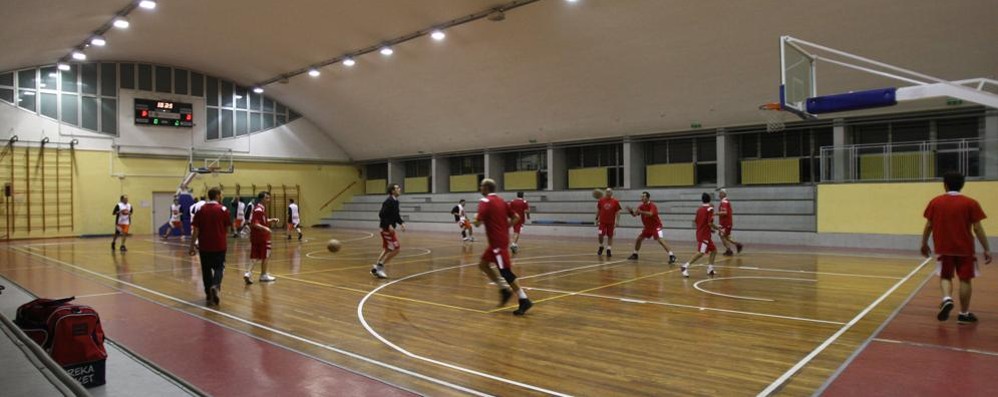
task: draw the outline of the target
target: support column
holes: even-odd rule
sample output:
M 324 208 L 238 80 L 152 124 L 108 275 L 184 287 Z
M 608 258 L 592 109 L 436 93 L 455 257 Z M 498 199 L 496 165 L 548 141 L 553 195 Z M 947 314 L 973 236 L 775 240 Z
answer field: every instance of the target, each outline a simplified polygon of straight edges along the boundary
M 833 144 L 834 146 L 832 158 L 832 181 L 843 181 L 850 178 L 850 174 L 851 165 L 848 151 L 843 146 L 850 144 L 845 124 L 844 119 L 833 119 Z
M 624 174 L 623 189 L 639 189 L 645 187 L 646 183 L 646 167 L 644 145 L 638 142 L 634 142 L 630 137 L 625 137 L 623 143 L 623 154 Z
M 485 178 L 490 178 L 496 181 L 498 191 L 504 191 L 504 169 L 503 154 L 486 151 L 484 155 L 485 174 Z
M 556 148 L 552 145 L 549 145 L 547 150 L 548 168 L 548 184 L 545 190 L 566 190 L 568 180 L 566 158 L 565 153 L 565 149 L 561 148 Z
M 988 179 L 998 179 L 998 109 L 987 109 L 985 113 L 983 134 L 984 142 L 981 155 L 981 162 L 984 168 L 983 172 L 983 176 Z
M 738 185 L 737 167 L 738 157 L 737 145 L 735 136 L 726 132 L 725 128 L 718 128 L 716 132 L 716 148 L 717 188 L 723 188 Z
M 449 158 L 435 155 L 431 159 L 431 177 L 432 186 L 431 191 L 435 194 L 449 192 L 449 185 L 450 169 Z
M 402 161 L 395 159 L 397 160 L 389 160 L 387 164 L 388 178 L 388 182 L 389 184 L 393 183 L 398 184 L 405 190 L 404 181 L 405 178 L 404 165 Z

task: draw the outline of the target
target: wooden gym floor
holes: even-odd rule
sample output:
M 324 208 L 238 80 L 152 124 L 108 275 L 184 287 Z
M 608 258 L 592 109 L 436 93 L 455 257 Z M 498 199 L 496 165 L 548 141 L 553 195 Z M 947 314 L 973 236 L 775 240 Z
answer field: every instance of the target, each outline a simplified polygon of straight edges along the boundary
M 285 241 L 283 234 L 275 235 L 271 267 L 277 282 L 245 286 L 241 274 L 248 261 L 249 240 L 231 240 L 220 308 L 204 308 L 199 266 L 186 252 L 187 242 L 173 239 L 165 243 L 153 236 L 134 236 L 128 240 L 128 253 L 110 252 L 109 238 L 24 241 L 6 244 L 0 274 L 31 289 L 81 294 L 63 285 L 44 285 L 57 272 L 86 280 L 114 293 L 138 297 L 272 344 L 421 395 L 754 395 L 767 390 L 784 395 L 810 395 L 819 389 L 929 278 L 935 266 L 911 253 L 863 253 L 840 249 L 818 252 L 812 249 L 748 246 L 744 253 L 729 259 L 718 255 L 718 276 L 708 280 L 704 266 L 692 268 L 692 278 L 682 279 L 678 265 L 667 265 L 661 247 L 645 242 L 638 261 L 628 261 L 634 235 L 625 231 L 615 244 L 613 259 L 595 256 L 595 239 L 536 237 L 526 228 L 514 269 L 536 305 L 524 318 L 511 315 L 513 307 L 495 308 L 498 292 L 475 267 L 485 242 L 460 243 L 458 233 L 401 232 L 402 252 L 387 268 L 390 279 L 376 280 L 367 272 L 380 251 L 380 239 L 368 230 L 306 229 L 306 242 Z M 692 243 L 673 242 L 680 264 L 691 256 Z M 325 251 L 325 240 L 339 238 L 345 245 L 337 255 Z M 236 353 L 237 347 L 217 347 L 216 357 Z M 260 373 L 259 382 L 282 382 Z M 153 342 L 168 349 L 171 340 Z M 100 312 L 100 300 L 89 302 Z M 244 365 L 268 362 L 264 357 Z

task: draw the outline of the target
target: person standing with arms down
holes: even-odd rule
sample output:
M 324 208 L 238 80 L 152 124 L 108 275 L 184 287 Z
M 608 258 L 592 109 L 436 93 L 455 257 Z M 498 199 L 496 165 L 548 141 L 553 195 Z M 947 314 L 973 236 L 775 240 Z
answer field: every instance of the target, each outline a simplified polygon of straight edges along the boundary
M 192 222 L 192 238 L 189 250 L 191 256 L 199 254 L 201 264 L 203 284 L 206 296 L 207 305 L 217 306 L 220 301 L 219 295 L 224 271 L 225 256 L 227 249 L 227 232 L 232 226 L 230 215 L 226 207 L 219 203 L 222 198 L 221 191 L 217 188 L 211 188 L 208 192 L 208 201 L 197 211 L 197 216 Z
M 955 273 L 960 280 L 960 312 L 958 316 L 958 324 L 974 324 L 979 320 L 969 309 L 972 292 L 972 279 L 978 274 L 973 233 L 983 248 L 985 264 L 990 264 L 992 260 L 989 243 L 981 222 L 986 216 L 978 202 L 960 193 L 964 185 L 965 180 L 962 174 L 954 172 L 944 174 L 944 186 L 946 193 L 931 200 L 923 214 L 927 220 L 923 232 L 921 244 L 921 253 L 928 258 L 932 253 L 928 245 L 930 234 L 933 238 L 933 245 L 937 259 L 937 272 L 943 297 L 937 317 L 938 321 L 947 321 L 954 304 L 952 297 L 952 279 Z
M 115 231 L 111 246 L 112 251 L 115 250 L 117 240 L 120 234 L 122 240 L 120 248 L 121 252 L 127 252 L 126 242 L 129 231 L 132 212 L 132 205 L 128 203 L 128 195 L 121 195 L 119 203 L 117 203 L 113 210 L 112 214 L 116 216 L 115 227 Z
M 718 193 L 720 198 L 720 202 L 718 211 L 719 235 L 726 250 L 723 255 L 726 256 L 733 256 L 734 254 L 730 247 L 734 245 L 738 253 L 742 253 L 743 245 L 731 238 L 731 234 L 733 227 L 733 212 L 725 189 L 720 189 Z
M 612 247 L 615 229 L 621 207 L 619 201 L 613 197 L 613 190 L 607 187 L 603 198 L 599 199 L 597 204 L 596 223 L 598 226 L 598 238 L 599 246 L 597 252 L 598 256 L 602 256 L 605 250 L 608 258 L 612 256 Z M 604 246 L 604 237 L 608 240 Z
M 660 244 L 669 256 L 668 264 L 674 264 L 677 259 L 674 254 L 663 239 L 662 224 L 657 207 L 654 203 L 650 201 L 650 193 L 646 191 L 641 194 L 642 203 L 636 210 L 627 206 L 627 211 L 633 216 L 640 216 L 643 224 L 643 231 L 636 239 L 633 254 L 627 259 L 632 260 L 637 260 L 639 251 L 644 239 L 653 239 Z
M 299 206 L 295 203 L 294 199 L 289 199 L 290 203 L 288 206 L 287 239 L 292 240 L 291 231 L 297 232 L 298 241 L 301 241 L 303 236 L 300 224 L 301 221 L 300 218 Z
M 719 228 L 713 223 L 714 209 L 710 202 L 712 196 L 708 193 L 702 193 L 702 205 L 698 208 L 694 222 L 696 229 L 696 249 L 697 251 L 691 259 L 681 266 L 682 277 L 689 278 L 688 267 L 703 256 L 709 253 L 707 275 L 711 277 L 715 275 L 714 264 L 716 253 L 716 248 L 712 240 L 712 233 Z
M 513 254 L 517 253 L 519 248 L 518 241 L 524 224 L 530 217 L 529 205 L 524 198 L 524 193 L 519 191 L 516 198 L 509 203 L 510 208 L 517 217 L 518 221 L 513 224 L 513 241 L 510 247 Z
M 269 225 L 275 222 L 279 222 L 278 218 L 266 218 L 266 205 L 270 203 L 271 197 L 268 191 L 258 193 L 256 203 L 253 209 L 250 222 L 251 232 L 251 242 L 250 267 L 244 274 L 244 282 L 247 284 L 252 284 L 252 274 L 255 263 L 259 261 L 261 272 L 259 281 L 264 282 L 272 282 L 277 279 L 269 274 L 269 265 L 268 261 L 271 253 L 271 239 L 272 231 Z
M 522 316 L 534 305 L 516 281 L 517 276 L 512 271 L 512 263 L 509 252 L 509 224 L 518 222 L 518 217 L 504 200 L 495 193 L 497 186 L 494 180 L 486 178 L 481 182 L 480 193 L 485 197 L 480 200 L 475 222 L 476 226 L 485 225 L 488 246 L 480 259 L 479 268 L 485 273 L 488 278 L 500 288 L 500 307 L 505 305 L 515 292 L 518 297 L 519 307 L 512 314 Z M 499 270 L 497 275 L 495 270 L 491 267 L 491 263 L 495 263 Z
M 233 238 L 239 238 L 245 222 L 245 217 L 246 205 L 240 197 L 236 197 L 235 202 L 235 209 L 233 225 Z
M 379 212 L 380 224 L 380 233 L 383 244 L 383 250 L 375 264 L 370 271 L 372 275 L 380 279 L 388 278 L 384 266 L 398 254 L 401 247 L 396 235 L 395 227 L 400 227 L 403 232 L 407 229 L 400 214 L 399 202 L 398 198 L 402 192 L 402 188 L 397 184 L 390 184 L 387 189 L 388 196 L 383 203 Z

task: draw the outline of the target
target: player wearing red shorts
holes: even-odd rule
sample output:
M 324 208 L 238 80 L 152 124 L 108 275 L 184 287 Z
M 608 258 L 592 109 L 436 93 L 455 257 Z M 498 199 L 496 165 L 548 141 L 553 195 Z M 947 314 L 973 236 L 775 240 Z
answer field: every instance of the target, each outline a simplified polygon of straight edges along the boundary
M 398 198 L 402 192 L 402 188 L 397 184 L 390 184 L 387 189 L 388 196 L 383 203 L 379 212 L 380 224 L 380 233 L 383 245 L 383 249 L 375 265 L 372 266 L 371 273 L 375 277 L 383 279 L 388 277 L 383 267 L 398 254 L 401 247 L 395 232 L 396 227 L 400 227 L 403 232 L 407 229 L 400 214 L 399 202 Z
M 924 212 L 924 216 L 927 220 L 922 236 L 921 253 L 928 258 L 931 253 L 928 242 L 929 235 L 933 236 L 933 244 L 937 259 L 937 267 L 943 298 L 937 317 L 939 321 L 946 321 L 954 305 L 952 297 L 952 280 L 954 273 L 958 276 L 960 283 L 960 298 L 961 310 L 958 316 L 959 324 L 972 324 L 978 321 L 977 317 L 969 311 L 969 307 L 972 293 L 972 279 L 976 276 L 977 268 L 974 240 L 971 231 L 973 230 L 984 251 L 985 264 L 990 264 L 992 260 L 987 236 L 980 222 L 986 217 L 978 202 L 961 194 L 964 183 L 964 176 L 956 171 L 944 174 L 944 185 L 946 193 L 931 200 Z
M 271 252 L 271 239 L 272 231 L 269 225 L 275 222 L 279 222 L 279 218 L 266 218 L 266 206 L 271 202 L 271 196 L 269 192 L 264 191 L 259 193 L 251 215 L 250 223 L 251 233 L 251 245 L 250 266 L 244 274 L 244 280 L 246 284 L 252 284 L 252 272 L 255 264 L 259 261 L 261 272 L 259 281 L 264 282 L 271 282 L 277 279 L 268 273 L 268 262 Z
M 494 180 L 486 178 L 480 183 L 480 192 L 485 197 L 480 200 L 475 222 L 476 226 L 485 225 L 488 246 L 481 257 L 479 267 L 486 276 L 500 288 L 500 307 L 505 305 L 514 293 L 518 296 L 519 308 L 512 313 L 517 316 L 524 315 L 533 305 L 522 288 L 516 282 L 516 276 L 512 270 L 512 263 L 508 249 L 509 243 L 509 224 L 518 222 L 518 217 L 504 200 L 495 193 L 497 186 Z M 494 262 L 499 269 L 498 273 L 489 265 Z
M 518 241 L 524 224 L 530 217 L 529 205 L 524 198 L 524 193 L 521 191 L 517 193 L 517 198 L 513 200 L 509 203 L 511 210 L 517 215 L 518 221 L 513 224 L 513 241 L 510 247 L 513 254 L 517 253 L 519 248 Z
M 603 198 L 599 199 L 597 204 L 596 223 L 598 227 L 598 238 L 599 246 L 597 252 L 598 256 L 602 256 L 605 249 L 608 258 L 612 256 L 612 247 L 615 229 L 621 208 L 619 201 L 613 197 L 613 190 L 607 187 Z M 604 236 L 608 240 L 604 246 Z
M 726 250 L 723 255 L 726 256 L 733 256 L 734 253 L 729 246 L 734 245 L 739 254 L 743 250 L 743 245 L 732 239 L 731 234 L 733 227 L 733 212 L 725 189 L 720 189 L 718 193 L 720 200 L 718 211 L 719 235 Z
M 691 259 L 681 266 L 682 277 L 689 277 L 688 267 L 703 256 L 709 253 L 709 260 L 707 272 L 707 276 L 715 276 L 714 266 L 713 268 L 716 255 L 716 248 L 712 240 L 712 235 L 713 231 L 718 230 L 718 226 L 713 223 L 714 209 L 710 202 L 712 196 L 708 193 L 702 193 L 702 205 L 698 208 L 694 222 L 696 229 L 696 252 Z
M 653 239 L 658 242 L 669 255 L 669 264 L 676 263 L 676 257 L 663 239 L 662 224 L 657 207 L 654 203 L 650 201 L 650 193 L 646 191 L 641 194 L 642 204 L 635 210 L 627 206 L 627 211 L 633 216 L 641 216 L 643 227 L 642 233 L 636 239 L 633 254 L 627 259 L 632 260 L 637 260 L 639 251 L 644 239 Z

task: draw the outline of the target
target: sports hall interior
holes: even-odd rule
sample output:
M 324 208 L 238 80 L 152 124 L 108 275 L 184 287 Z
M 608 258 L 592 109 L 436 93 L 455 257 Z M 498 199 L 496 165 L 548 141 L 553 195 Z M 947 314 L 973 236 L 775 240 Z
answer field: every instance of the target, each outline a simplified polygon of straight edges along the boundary
M 620 396 L 991 395 L 998 385 L 998 277 L 993 263 L 974 280 L 973 310 L 981 322 L 970 325 L 936 319 L 940 296 L 935 262 L 919 253 L 926 203 L 944 192 L 942 174 L 955 170 L 967 176 L 963 194 L 977 200 L 987 215 L 983 228 L 998 237 L 998 9 L 992 0 L 821 1 L 533 0 L 60 1 L 38 0 L 0 3 L 0 182 L 4 187 L 0 219 L 0 315 L 12 321 L 18 306 L 37 297 L 69 297 L 99 312 L 108 351 L 106 385 L 83 390 L 27 345 L 8 320 L 0 330 L 0 395 Z M 241 275 L 250 262 L 250 239 L 229 238 L 219 306 L 206 306 L 198 258 L 188 254 L 189 218 L 179 234 L 162 240 L 174 195 L 194 199 L 220 187 L 225 206 L 270 191 L 269 216 L 276 217 L 270 266 L 276 282 L 245 285 Z M 706 192 L 716 205 L 721 188 L 733 203 L 735 237 L 745 250 L 716 259 L 717 276 L 706 277 L 706 258 L 691 265 L 688 279 L 655 242 L 644 242 L 638 260 L 629 260 L 642 221 L 621 212 L 611 257 L 597 256 L 594 191 L 610 187 L 623 206 L 637 207 L 644 191 L 659 208 L 664 239 L 683 263 L 695 253 L 694 216 Z M 535 305 L 525 316 L 510 315 L 514 306 L 496 306 L 496 289 L 477 267 L 488 242 L 483 228 L 474 228 L 475 242 L 463 242 L 450 210 L 462 198 L 474 218 L 483 178 L 491 178 L 506 201 L 522 191 L 530 209 L 512 265 Z M 383 280 L 368 272 L 380 254 L 379 211 L 390 184 L 401 186 L 402 247 Z M 897 103 L 813 114 L 789 99 L 880 89 L 897 86 Z M 127 253 L 108 249 L 116 227 L 112 209 L 124 194 L 133 206 Z M 303 240 L 286 233 L 287 207 L 292 198 L 300 206 Z M 816 67 L 800 69 L 788 63 L 788 53 L 800 53 Z M 142 112 L 147 101 L 162 104 L 151 116 Z M 343 244 L 337 253 L 326 250 L 330 238 Z

